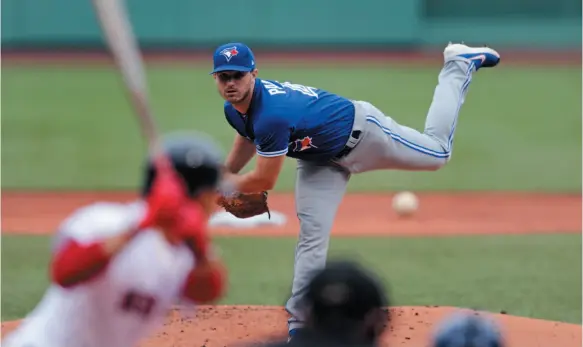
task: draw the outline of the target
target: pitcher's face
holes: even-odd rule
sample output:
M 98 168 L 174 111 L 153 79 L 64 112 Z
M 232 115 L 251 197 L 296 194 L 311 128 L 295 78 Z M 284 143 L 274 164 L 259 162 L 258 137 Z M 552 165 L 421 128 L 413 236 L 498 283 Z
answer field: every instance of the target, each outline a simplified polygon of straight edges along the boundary
M 233 105 L 244 102 L 251 94 L 257 72 L 257 69 L 251 72 L 233 71 L 223 71 L 215 73 L 214 76 L 218 90 L 223 99 L 230 102 Z

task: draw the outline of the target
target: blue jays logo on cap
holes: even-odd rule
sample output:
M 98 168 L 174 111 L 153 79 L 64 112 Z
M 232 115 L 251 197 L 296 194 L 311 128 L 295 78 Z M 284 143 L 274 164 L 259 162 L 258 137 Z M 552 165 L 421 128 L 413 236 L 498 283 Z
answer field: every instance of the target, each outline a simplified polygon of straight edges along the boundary
M 224 49 L 220 52 L 221 56 L 222 54 L 226 59 L 228 63 L 230 61 L 232 57 L 237 56 L 239 53 L 236 47 L 237 46 L 233 46 Z
M 211 74 L 223 71 L 236 71 L 249 72 L 255 70 L 255 60 L 254 55 L 250 48 L 244 44 L 240 43 L 228 43 L 218 47 L 214 52 L 213 61 L 214 68 Z

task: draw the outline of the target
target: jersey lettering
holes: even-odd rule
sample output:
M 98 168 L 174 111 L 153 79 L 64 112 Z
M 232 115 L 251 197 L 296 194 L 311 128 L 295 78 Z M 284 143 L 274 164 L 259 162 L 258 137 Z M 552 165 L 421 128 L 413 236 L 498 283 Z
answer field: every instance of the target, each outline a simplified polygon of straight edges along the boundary
M 269 81 L 261 80 L 264 85 L 268 91 L 270 95 L 282 94 L 286 94 L 285 88 L 293 90 L 301 93 L 307 96 L 314 97 L 318 97 L 317 91 L 316 93 L 317 88 L 307 86 L 299 84 L 294 84 L 289 82 L 285 82 L 281 83 L 281 87 Z
M 316 93 L 317 88 L 307 86 L 298 84 L 293 84 L 289 82 L 286 82 L 282 83 L 282 86 L 300 92 L 305 95 L 318 98 L 318 96 L 317 91 Z
M 155 298 L 151 296 L 146 294 L 133 291 L 129 291 L 124 297 L 121 305 L 121 309 L 126 312 L 133 313 L 145 318 L 150 315 L 154 307 L 156 302 Z
M 282 94 L 286 94 L 285 90 L 284 90 L 280 87 L 268 81 L 262 80 L 261 81 L 264 85 L 268 91 L 270 95 Z

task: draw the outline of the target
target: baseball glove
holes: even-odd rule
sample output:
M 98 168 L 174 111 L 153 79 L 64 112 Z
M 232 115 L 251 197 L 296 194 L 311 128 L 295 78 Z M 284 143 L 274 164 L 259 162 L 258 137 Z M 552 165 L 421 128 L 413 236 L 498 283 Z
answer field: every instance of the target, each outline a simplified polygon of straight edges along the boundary
M 267 203 L 267 198 L 268 194 L 265 190 L 264 192 L 252 193 L 240 193 L 238 192 L 228 196 L 220 196 L 217 202 L 218 205 L 222 207 L 228 212 L 239 218 L 249 218 L 267 212 L 270 220 L 270 212 Z

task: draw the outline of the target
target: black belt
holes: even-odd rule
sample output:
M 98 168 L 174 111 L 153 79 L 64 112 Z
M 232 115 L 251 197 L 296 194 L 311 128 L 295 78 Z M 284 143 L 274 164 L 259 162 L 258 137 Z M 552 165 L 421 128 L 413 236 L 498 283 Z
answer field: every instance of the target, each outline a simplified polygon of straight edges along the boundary
M 343 149 L 333 158 L 336 159 L 340 159 L 348 155 L 355 147 L 356 146 L 351 147 L 347 145 L 345 145 Z M 362 132 L 361 130 L 353 130 L 351 133 L 350 137 L 354 138 L 354 139 L 358 140 Z

